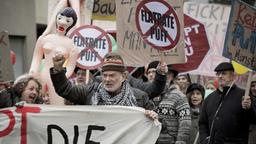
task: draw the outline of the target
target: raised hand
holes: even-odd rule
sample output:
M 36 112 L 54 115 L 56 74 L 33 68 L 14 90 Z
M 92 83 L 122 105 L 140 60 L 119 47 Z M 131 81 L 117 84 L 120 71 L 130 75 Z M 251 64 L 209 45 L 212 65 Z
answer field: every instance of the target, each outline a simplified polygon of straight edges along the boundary
M 250 109 L 251 107 L 251 100 L 250 96 L 243 96 L 242 103 L 242 108 L 245 109 Z
M 157 67 L 157 70 L 161 73 L 159 74 L 165 75 L 168 71 L 168 67 L 166 63 L 167 62 L 162 62 L 160 61 Z
M 56 53 L 56 55 L 52 58 L 53 62 L 54 69 L 60 71 L 63 69 L 63 65 L 65 61 L 65 59 L 64 55 L 60 53 Z

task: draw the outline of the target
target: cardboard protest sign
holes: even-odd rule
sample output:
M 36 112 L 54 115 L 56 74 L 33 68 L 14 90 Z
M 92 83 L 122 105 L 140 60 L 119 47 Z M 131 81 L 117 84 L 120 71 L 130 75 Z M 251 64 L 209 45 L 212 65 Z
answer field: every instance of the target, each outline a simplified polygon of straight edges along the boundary
M 0 33 L 0 82 L 3 81 L 13 81 L 14 79 L 13 64 L 12 66 L 11 59 L 11 53 L 8 34 L 6 31 L 4 31 Z
M 79 57 L 77 60 L 77 66 L 84 69 L 88 69 L 90 70 L 95 69 L 100 66 L 103 62 L 103 58 L 107 53 L 111 52 L 112 47 L 110 38 L 106 32 L 97 26 L 86 25 L 78 28 L 74 31 L 71 33 L 70 37 L 74 42 L 76 46 L 80 51 Z
M 145 1 L 145 0 L 140 2 L 136 9 L 136 16 L 135 14 L 136 25 L 139 32 L 142 36 L 143 40 L 149 44 L 151 46 L 159 50 L 168 50 L 174 48 L 177 44 L 179 40 L 180 36 L 180 25 L 179 20 L 175 11 L 174 8 L 165 1 L 161 0 L 155 0 Z
M 167 64 L 180 63 L 185 63 L 184 44 L 184 39 L 183 30 L 184 26 L 183 21 L 183 0 L 177 0 L 159 1 L 151 0 L 149 1 L 116 1 L 117 28 L 117 37 L 118 51 L 122 56 L 127 65 L 132 66 L 144 66 L 149 62 L 155 60 L 160 60 L 160 56 Z M 149 16 L 154 13 L 155 17 Z M 156 18 L 160 15 L 159 19 Z M 154 8 L 155 5 L 158 8 Z
M 197 69 L 189 72 L 191 74 L 197 74 L 209 76 L 215 76 L 214 68 L 220 63 L 225 61 L 229 61 L 228 59 L 222 56 L 223 47 L 224 43 L 226 30 L 228 22 L 228 20 L 230 12 L 230 6 L 226 5 L 214 4 L 207 4 L 192 2 L 185 2 L 184 5 L 184 13 L 196 20 L 204 24 L 208 37 L 208 42 L 209 40 L 210 47 L 209 51 Z
M 92 14 L 92 19 L 103 20 L 115 20 L 116 18 L 116 9 L 115 0 L 94 0 L 94 2 Z
M 255 17 L 256 9 L 239 0 L 234 0 L 232 4 L 232 10 L 230 16 L 229 23 L 226 36 L 224 50 L 222 55 L 241 64 L 253 70 L 254 71 L 256 71 L 256 24 Z
M 179 71 L 180 72 L 185 72 L 196 69 L 201 63 L 207 53 L 210 48 L 208 40 L 206 31 L 204 25 L 198 21 L 185 14 L 184 16 L 185 20 L 184 24 L 185 42 L 186 48 L 185 46 L 186 62 L 185 64 L 176 64 L 172 65 L 174 69 Z
M 62 143 L 69 144 L 67 143 L 80 144 L 90 144 L 94 143 L 107 144 L 154 144 L 158 138 L 161 128 L 161 124 L 155 122 L 144 115 L 144 109 L 137 107 L 111 106 L 62 106 L 30 105 L 26 105 L 22 107 L 13 107 L 0 110 L 1 119 L 0 120 L 0 144 L 14 144 L 18 143 L 23 144 L 58 144 Z

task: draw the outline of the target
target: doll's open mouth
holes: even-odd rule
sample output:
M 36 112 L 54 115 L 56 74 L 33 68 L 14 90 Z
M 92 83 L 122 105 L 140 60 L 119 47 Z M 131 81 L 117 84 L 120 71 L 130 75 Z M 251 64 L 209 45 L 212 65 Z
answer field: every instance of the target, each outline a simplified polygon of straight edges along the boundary
M 61 27 L 60 25 L 59 29 L 60 31 L 64 31 L 64 27 Z

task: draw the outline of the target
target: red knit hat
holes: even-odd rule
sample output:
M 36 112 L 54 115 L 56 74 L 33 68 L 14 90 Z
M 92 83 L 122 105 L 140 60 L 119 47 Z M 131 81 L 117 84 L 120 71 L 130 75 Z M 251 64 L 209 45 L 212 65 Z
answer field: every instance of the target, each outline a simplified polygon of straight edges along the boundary
M 102 67 L 102 72 L 107 71 L 117 71 L 122 72 L 126 71 L 126 67 L 125 66 L 122 58 L 119 54 L 111 52 L 112 53 L 109 53 L 105 55 Z

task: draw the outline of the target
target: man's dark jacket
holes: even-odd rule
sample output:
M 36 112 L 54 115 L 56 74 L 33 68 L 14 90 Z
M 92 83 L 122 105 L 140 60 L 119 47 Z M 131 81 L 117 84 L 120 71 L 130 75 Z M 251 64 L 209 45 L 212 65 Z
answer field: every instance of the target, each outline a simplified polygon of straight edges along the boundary
M 252 109 L 247 110 L 243 109 L 241 104 L 242 102 L 242 98 L 246 92 L 235 85 L 234 85 L 227 94 L 229 87 L 224 87 L 223 93 L 217 90 L 210 94 L 206 99 L 203 104 L 199 122 L 200 138 L 200 144 L 207 144 L 207 137 L 211 136 L 211 144 L 223 144 L 227 143 L 238 144 L 247 144 L 248 138 L 249 126 L 252 121 L 256 119 Z M 216 112 L 220 104 L 222 105 L 220 108 L 218 113 L 216 115 Z M 212 125 L 212 130 L 210 129 Z M 212 123 L 214 119 L 214 123 Z
M 62 72 L 54 73 L 52 68 L 50 69 L 51 79 L 54 87 L 57 94 L 73 103 L 81 105 L 91 105 L 92 103 L 91 99 L 94 93 L 96 92 L 100 82 L 95 81 L 85 86 L 73 86 L 67 78 L 66 78 L 64 69 Z M 143 91 L 144 90 L 154 96 L 156 94 L 155 91 L 161 93 L 157 87 L 153 85 L 158 85 L 156 84 L 146 85 L 140 85 L 141 88 L 142 90 L 136 89 L 137 88 L 132 87 L 133 92 L 135 97 L 137 101 L 138 106 L 148 109 L 153 109 L 154 106 L 152 102 L 149 101 L 149 98 L 147 94 Z M 151 88 L 155 88 L 155 90 L 153 89 Z M 163 80 L 165 80 L 164 77 Z

